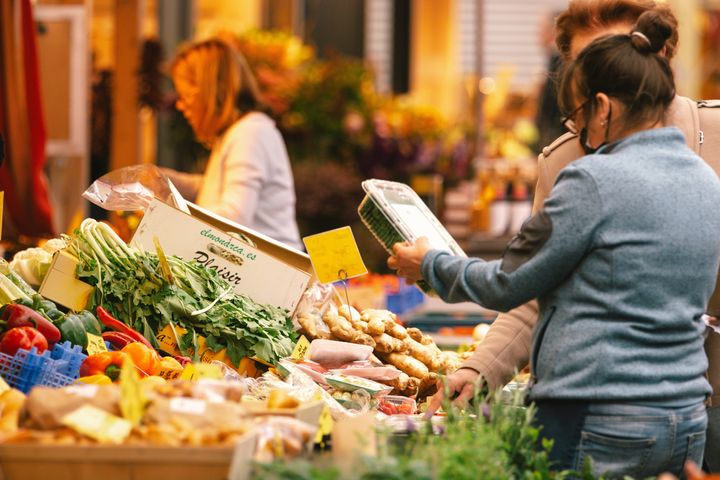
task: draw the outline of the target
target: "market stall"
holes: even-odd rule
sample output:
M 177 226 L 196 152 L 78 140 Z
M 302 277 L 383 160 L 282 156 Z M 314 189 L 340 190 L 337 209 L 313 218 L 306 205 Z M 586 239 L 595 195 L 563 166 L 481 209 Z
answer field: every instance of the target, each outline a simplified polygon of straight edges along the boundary
M 111 184 L 103 199 L 107 207 L 117 200 L 144 211 L 131 243 L 124 242 L 108 224 L 86 219 L 74 233 L 21 252 L 0 265 L 0 293 L 3 336 L 0 342 L 0 470 L 7 479 L 39 478 L 62 471 L 65 478 L 142 478 L 161 471 L 175 478 L 249 478 L 253 470 L 276 469 L 290 458 L 329 459 L 328 454 L 312 454 L 313 448 L 344 456 L 335 467 L 348 468 L 355 458 L 385 458 L 380 447 L 428 424 L 431 430 L 444 422 L 444 416 L 425 419 L 421 413 L 442 377 L 458 368 L 468 353 L 440 349 L 432 338 L 418 328 L 405 327 L 388 305 L 412 309 L 417 300 L 367 304 L 332 283 L 320 283 L 311 257 L 186 202 L 175 195 L 127 195 L 127 183 Z M 417 235 L 413 229 L 437 229 L 439 243 L 452 240 L 407 185 L 372 182 L 366 185 L 369 196 L 360 208 L 360 215 L 384 246 Z M 384 216 L 396 199 L 409 217 Z M 374 447 L 366 450 L 357 436 L 359 425 Z M 85 195 L 97 193 L 97 183 Z

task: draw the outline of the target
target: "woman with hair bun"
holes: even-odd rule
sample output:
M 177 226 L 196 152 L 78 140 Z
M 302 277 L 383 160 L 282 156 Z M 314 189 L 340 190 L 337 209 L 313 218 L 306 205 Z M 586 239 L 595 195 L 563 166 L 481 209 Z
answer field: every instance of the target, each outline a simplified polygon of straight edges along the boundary
M 429 249 L 427 241 L 395 245 L 388 265 L 410 281 L 425 280 L 448 302 L 473 301 L 491 309 L 506 311 L 538 297 L 541 315 L 532 335 L 530 399 L 536 404 L 541 436 L 555 441 L 550 455 L 556 469 L 580 469 L 590 457 L 594 474 L 612 478 L 653 476 L 668 471 L 680 476 L 686 460 L 702 463 L 707 416 L 703 402 L 712 389 L 706 379 L 707 359 L 703 350 L 703 313 L 715 286 L 720 259 L 720 243 L 715 232 L 720 231 L 720 181 L 711 168 L 687 146 L 681 130 L 663 125 L 675 92 L 673 73 L 663 52 L 674 29 L 658 12 L 643 13 L 629 34 L 614 34 L 594 40 L 565 68 L 559 97 L 568 115 L 563 122 L 570 131 L 578 133 L 586 154 L 563 169 L 543 206 L 508 245 L 502 260 L 488 261 L 455 257 L 444 251 Z M 471 385 L 460 392 L 458 403 L 473 395 Z

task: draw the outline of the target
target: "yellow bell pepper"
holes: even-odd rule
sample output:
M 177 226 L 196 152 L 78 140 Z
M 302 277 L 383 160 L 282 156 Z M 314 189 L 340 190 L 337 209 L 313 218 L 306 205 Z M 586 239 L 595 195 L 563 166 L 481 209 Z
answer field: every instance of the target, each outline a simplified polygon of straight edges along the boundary
M 162 357 L 160 364 L 162 369 L 177 370 L 182 370 L 183 366 L 174 358 L 170 356 Z
M 112 380 L 108 376 L 101 374 L 96 374 L 94 375 L 84 376 L 77 379 L 78 382 L 86 384 L 107 385 L 111 384 Z

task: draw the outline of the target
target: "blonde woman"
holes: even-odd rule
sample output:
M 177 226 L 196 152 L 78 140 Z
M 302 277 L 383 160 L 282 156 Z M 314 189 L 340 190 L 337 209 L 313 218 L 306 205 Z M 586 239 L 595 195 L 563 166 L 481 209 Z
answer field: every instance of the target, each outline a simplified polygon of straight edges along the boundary
M 178 96 L 176 105 L 190 124 L 198 140 L 211 149 L 210 157 L 204 174 L 188 174 L 165 169 L 164 171 L 186 198 L 211 211 L 298 249 L 302 248 L 295 216 L 295 192 L 292 172 L 285 144 L 273 120 L 263 112 L 256 81 L 244 57 L 228 43 L 220 39 L 210 39 L 193 44 L 179 53 L 172 64 L 171 73 Z

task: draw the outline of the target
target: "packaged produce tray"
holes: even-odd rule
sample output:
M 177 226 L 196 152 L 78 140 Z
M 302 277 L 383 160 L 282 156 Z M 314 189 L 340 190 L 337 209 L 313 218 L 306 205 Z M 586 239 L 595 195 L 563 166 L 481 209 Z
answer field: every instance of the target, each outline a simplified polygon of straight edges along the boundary
M 457 243 L 423 202 L 414 190 L 407 185 L 401 183 L 375 179 L 370 179 L 362 182 L 362 186 L 366 194 L 358 209 L 360 219 L 390 254 L 394 243 L 408 241 L 413 242 L 422 236 L 427 237 L 432 248 L 444 250 L 458 256 L 467 256 Z M 431 288 L 425 281 L 420 281 L 417 286 L 427 293 L 433 293 Z

